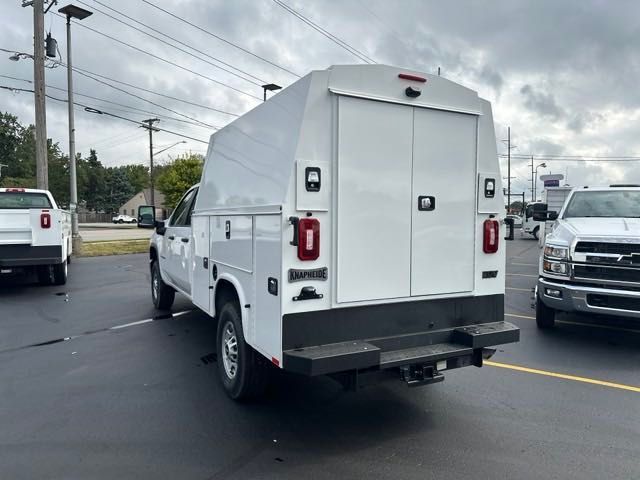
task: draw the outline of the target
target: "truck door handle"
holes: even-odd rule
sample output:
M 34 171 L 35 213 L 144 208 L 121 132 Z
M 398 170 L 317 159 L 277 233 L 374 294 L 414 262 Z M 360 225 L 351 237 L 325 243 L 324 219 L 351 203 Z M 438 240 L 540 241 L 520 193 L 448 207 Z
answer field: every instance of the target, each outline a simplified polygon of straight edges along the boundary
M 187 243 L 189 242 L 189 238 L 185 237 L 182 237 L 181 240 L 182 242 Z
M 175 236 L 171 235 L 172 236 L 168 236 L 169 241 L 170 240 L 174 240 L 175 238 Z
M 418 196 L 418 210 L 421 211 L 430 211 L 434 210 L 436 205 L 435 198 L 434 196 Z

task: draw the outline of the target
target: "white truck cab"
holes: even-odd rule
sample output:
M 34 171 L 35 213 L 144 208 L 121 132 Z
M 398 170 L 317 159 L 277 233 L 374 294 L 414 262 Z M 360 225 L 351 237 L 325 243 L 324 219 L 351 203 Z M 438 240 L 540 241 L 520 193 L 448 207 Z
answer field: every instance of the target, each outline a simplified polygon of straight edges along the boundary
M 41 284 L 46 285 L 52 284 L 61 285 L 67 282 L 67 268 L 72 252 L 71 220 L 70 213 L 59 208 L 50 192 L 45 190 L 18 188 L 0 188 L 0 275 L 11 275 L 35 269 Z
M 573 188 L 560 212 L 542 210 L 536 215 L 543 220 L 547 218 L 555 221 L 550 232 L 546 236 L 540 259 L 539 278 L 534 296 L 537 323 L 540 328 L 554 327 L 556 311 L 602 314 L 635 318 L 640 318 L 640 186 L 630 185 L 613 185 L 608 187 L 591 187 Z
M 201 182 L 186 193 L 167 222 L 155 222 L 151 205 L 139 209 L 139 227 L 157 226 L 150 245 L 153 300 L 158 308 L 170 308 L 176 290 L 218 321 L 217 347 L 219 372 L 225 390 L 235 400 L 260 393 L 266 383 L 269 365 L 305 375 L 331 375 L 350 387 L 362 384 L 366 378 L 394 374 L 412 386 L 443 381 L 442 371 L 470 365 L 480 366 L 494 351 L 489 346 L 518 341 L 520 329 L 504 321 L 505 255 L 502 187 L 490 104 L 471 90 L 443 78 L 383 65 L 336 66 L 309 74 L 211 136 Z

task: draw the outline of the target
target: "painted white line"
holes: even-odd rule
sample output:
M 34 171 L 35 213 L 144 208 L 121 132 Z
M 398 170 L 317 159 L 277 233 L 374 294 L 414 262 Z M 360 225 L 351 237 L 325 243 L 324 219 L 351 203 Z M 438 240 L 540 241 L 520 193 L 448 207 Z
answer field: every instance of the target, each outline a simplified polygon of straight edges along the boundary
M 538 278 L 538 275 L 525 274 L 513 273 L 506 273 L 506 276 L 522 276 L 527 277 Z
M 514 262 L 509 265 L 526 266 L 538 267 L 538 264 L 522 263 L 516 263 Z
M 517 318 L 531 319 L 535 320 L 535 317 L 531 316 L 521 315 L 505 313 L 505 316 Z
M 145 319 L 125 324 L 114 326 L 109 328 L 109 330 L 114 330 L 126 328 L 143 324 L 149 323 L 154 321 L 154 318 L 148 318 L 150 319 Z M 170 318 L 169 317 L 165 318 L 167 319 L 178 317 L 186 314 L 191 312 L 193 310 L 188 310 L 184 311 L 177 312 L 172 314 Z
M 526 288 L 525 288 L 505 287 L 506 290 L 510 290 L 526 292 L 532 293 L 532 289 L 530 288 L 526 289 Z
M 151 322 L 155 321 L 151 317 L 150 319 L 146 319 L 121 325 L 111 327 L 110 330 L 114 330 L 126 328 Z

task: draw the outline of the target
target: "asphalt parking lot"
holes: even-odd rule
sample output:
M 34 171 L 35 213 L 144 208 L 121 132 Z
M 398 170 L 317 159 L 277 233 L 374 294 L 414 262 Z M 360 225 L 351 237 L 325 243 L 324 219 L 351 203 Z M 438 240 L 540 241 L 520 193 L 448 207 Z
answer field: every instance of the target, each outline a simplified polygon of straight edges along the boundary
M 386 383 L 354 393 L 345 392 L 331 380 L 277 375 L 265 401 L 241 406 L 229 400 L 218 383 L 215 368 L 214 321 L 194 310 L 184 298 L 177 299 L 172 315 L 159 315 L 151 306 L 146 255 L 75 259 L 69 268 L 69 283 L 64 287 L 40 287 L 28 281 L 0 283 L 0 479 L 166 478 L 173 479 L 274 478 L 406 478 L 427 479 L 495 478 L 640 479 L 640 323 L 563 315 L 554 331 L 538 331 L 530 305 L 530 290 L 536 279 L 537 241 L 520 238 L 508 245 L 506 319 L 521 327 L 521 343 L 503 346 L 486 367 L 451 371 L 443 383 L 410 390 L 400 382 Z

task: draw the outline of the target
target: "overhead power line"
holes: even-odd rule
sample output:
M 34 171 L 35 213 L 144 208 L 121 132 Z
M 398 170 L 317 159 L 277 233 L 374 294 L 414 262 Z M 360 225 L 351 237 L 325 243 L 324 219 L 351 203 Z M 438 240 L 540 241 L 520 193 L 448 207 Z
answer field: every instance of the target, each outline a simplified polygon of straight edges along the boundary
M 81 0 L 76 0 L 81 4 L 93 9 L 98 12 L 143 34 L 148 36 L 177 50 L 221 70 L 259 87 L 268 82 L 206 53 L 161 31 L 154 28 L 97 0 L 92 0 L 96 3 L 148 29 L 166 37 L 177 43 L 197 52 L 243 74 L 242 75 L 200 57 L 163 39 L 151 34 L 112 15 L 86 3 Z M 246 78 L 244 75 L 252 78 Z
M 109 116 L 110 117 L 116 118 L 136 124 L 138 126 L 143 127 L 145 123 L 115 114 L 89 106 L 79 102 L 73 102 L 74 106 L 81 106 L 86 112 Z M 177 132 L 159 127 L 154 127 L 155 130 L 160 131 L 191 140 L 206 144 L 210 142 Z M 21 92 L 34 93 L 34 90 L 0 85 L 0 89 L 3 89 L 15 92 Z M 47 94 L 46 97 L 59 102 L 68 103 L 68 99 L 63 99 Z
M 290 70 L 283 66 L 273 62 L 245 48 L 240 46 L 193 23 L 192 22 L 153 3 L 148 0 L 140 0 L 150 6 L 194 28 L 233 47 L 242 51 L 262 61 L 288 73 L 299 78 L 301 75 Z
M 523 154 L 512 154 L 511 157 L 521 159 L 531 160 L 532 157 L 534 160 L 555 161 L 594 162 L 623 162 L 640 161 L 640 156 L 591 156 L 587 155 L 583 156 L 561 155 L 545 155 L 541 154 L 539 155 L 531 154 L 527 155 Z M 499 158 L 507 158 L 507 154 L 499 154 Z
M 376 63 L 373 59 L 341 39 L 326 30 L 308 18 L 280 0 L 273 0 L 276 4 L 290 13 L 300 20 L 314 29 L 333 42 L 353 55 L 366 63 Z
M 128 47 L 132 49 L 187 72 L 217 84 L 223 86 L 243 95 L 262 101 L 262 98 L 259 97 L 203 74 L 157 55 L 116 38 L 103 32 L 82 23 L 77 23 L 77 25 L 107 38 L 115 42 Z M 65 18 L 64 16 L 54 13 L 57 17 Z
M 236 117 L 240 115 L 238 114 L 217 108 L 170 95 L 136 85 L 88 70 L 74 66 L 73 71 L 77 73 L 83 73 L 92 75 L 118 84 L 127 86 L 134 89 L 176 101 L 208 110 Z M 17 52 L 14 50 L 0 48 L 0 51 L 3 51 L 13 53 Z M 135 97 L 147 102 L 151 102 L 141 97 Z M 62 65 L 66 65 L 63 62 L 58 62 Z
M 183 123 L 204 128 L 210 128 L 219 129 L 219 127 L 212 125 L 204 124 L 201 122 L 197 122 L 185 120 L 139 108 L 133 106 L 86 94 L 80 93 L 74 91 L 74 95 L 122 107 L 134 111 L 128 113 L 135 113 L 140 112 L 157 116 L 167 120 Z M 33 84 L 31 80 L 0 74 L 0 78 L 5 78 L 23 82 Z M 67 92 L 67 89 L 47 84 L 45 87 L 64 92 Z

